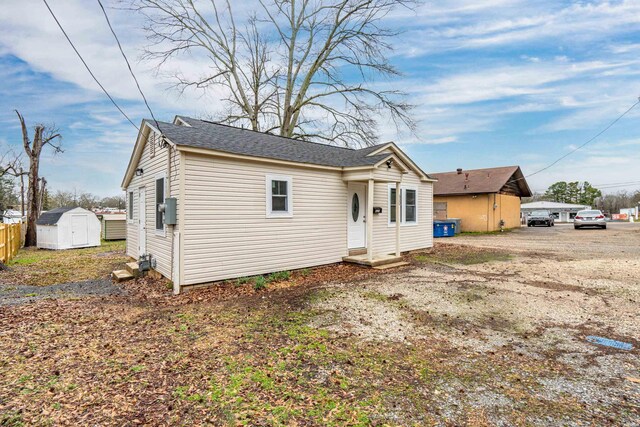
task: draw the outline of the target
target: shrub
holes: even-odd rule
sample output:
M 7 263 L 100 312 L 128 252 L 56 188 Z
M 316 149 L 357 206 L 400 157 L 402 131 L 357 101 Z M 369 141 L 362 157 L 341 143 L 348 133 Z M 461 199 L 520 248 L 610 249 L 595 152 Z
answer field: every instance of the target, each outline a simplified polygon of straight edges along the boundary
M 267 278 L 267 282 L 270 282 L 287 280 L 291 277 L 291 273 L 288 271 L 282 271 L 278 272 L 275 272 L 270 274 Z
M 237 286 L 241 286 L 248 283 L 252 281 L 252 278 L 250 277 L 241 277 L 237 279 L 236 278 L 235 285 Z
M 257 276 L 254 283 L 254 289 L 257 291 L 261 290 L 266 288 L 267 280 L 264 276 Z

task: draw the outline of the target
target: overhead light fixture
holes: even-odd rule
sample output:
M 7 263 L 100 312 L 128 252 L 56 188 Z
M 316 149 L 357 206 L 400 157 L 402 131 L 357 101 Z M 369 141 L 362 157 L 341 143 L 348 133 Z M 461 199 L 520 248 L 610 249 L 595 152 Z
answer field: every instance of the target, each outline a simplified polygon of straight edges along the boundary
M 137 176 L 141 176 L 143 173 L 143 169 L 141 168 L 137 168 L 135 171 L 135 175 Z
M 392 169 L 391 168 L 393 161 L 393 159 L 390 159 L 386 161 L 386 166 L 387 164 L 388 169 Z

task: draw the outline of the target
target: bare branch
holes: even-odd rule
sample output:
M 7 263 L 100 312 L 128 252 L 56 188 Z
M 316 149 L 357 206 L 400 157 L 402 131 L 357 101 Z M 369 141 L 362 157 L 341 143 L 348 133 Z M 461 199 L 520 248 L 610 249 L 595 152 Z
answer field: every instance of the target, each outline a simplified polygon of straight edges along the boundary
M 389 116 L 398 128 L 415 129 L 410 106 L 404 99 L 406 95 L 400 91 L 383 89 L 371 83 L 378 77 L 391 78 L 401 74 L 386 58 L 392 47 L 390 40 L 399 33 L 384 27 L 384 18 L 397 7 L 413 8 L 416 3 L 412 0 L 260 0 L 260 10 L 240 21 L 234 14 L 229 0 L 212 0 L 205 2 L 190 0 L 131 0 L 133 9 L 143 14 L 147 20 L 146 29 L 150 43 L 144 57 L 155 62 L 157 67 L 164 67 L 171 58 L 187 54 L 209 59 L 211 65 L 199 77 L 176 75 L 176 88 L 183 92 L 188 89 L 206 91 L 215 86 L 223 88 L 227 94 L 223 100 L 227 108 L 217 120 L 234 125 L 248 125 L 255 130 L 272 131 L 288 137 L 317 140 L 346 145 L 369 145 L 377 142 L 377 119 Z M 354 71 L 360 78 L 353 82 Z

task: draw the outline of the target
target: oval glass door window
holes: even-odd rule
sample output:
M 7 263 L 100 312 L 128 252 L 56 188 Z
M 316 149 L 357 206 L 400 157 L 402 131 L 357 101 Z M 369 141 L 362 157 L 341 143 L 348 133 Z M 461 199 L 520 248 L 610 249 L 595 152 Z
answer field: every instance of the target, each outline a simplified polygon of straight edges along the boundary
M 358 222 L 359 210 L 359 198 L 357 193 L 353 193 L 352 204 L 352 217 L 354 222 Z

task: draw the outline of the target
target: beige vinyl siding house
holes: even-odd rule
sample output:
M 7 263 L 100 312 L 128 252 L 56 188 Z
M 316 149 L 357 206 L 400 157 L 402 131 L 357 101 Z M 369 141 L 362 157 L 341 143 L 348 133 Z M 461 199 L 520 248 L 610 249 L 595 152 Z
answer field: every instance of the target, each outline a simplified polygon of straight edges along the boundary
M 359 256 L 357 262 L 368 263 L 405 251 L 432 246 L 432 213 L 433 181 L 392 143 L 360 150 L 354 150 L 288 139 L 178 116 L 173 123 L 155 123 L 144 120 L 123 184 L 128 199 L 127 254 L 136 259 L 143 255 L 150 255 L 155 270 L 173 281 L 176 294 L 186 287 L 234 278 L 335 263 Z M 397 185 L 415 192 L 416 200 L 407 210 L 415 212 L 413 221 L 402 221 L 397 236 L 395 223 L 389 223 L 390 195 Z M 163 197 L 177 199 L 177 220 L 175 225 L 162 223 L 163 215 L 157 208 L 157 180 L 165 176 Z M 373 214 L 374 207 L 381 208 L 381 213 Z M 146 203 L 139 203 L 143 195 Z

